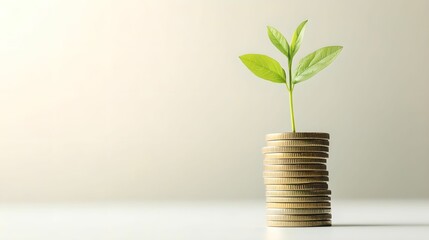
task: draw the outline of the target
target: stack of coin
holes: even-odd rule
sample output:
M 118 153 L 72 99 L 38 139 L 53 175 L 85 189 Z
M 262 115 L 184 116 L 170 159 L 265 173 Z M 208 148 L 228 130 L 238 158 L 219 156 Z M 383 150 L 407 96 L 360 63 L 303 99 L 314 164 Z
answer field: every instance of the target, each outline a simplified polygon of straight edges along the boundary
M 328 188 L 328 174 L 326 163 L 328 157 L 329 145 L 329 133 L 307 133 L 279 133 L 269 134 L 266 136 L 267 146 L 263 148 L 264 157 L 264 182 L 266 186 L 267 218 L 267 225 L 273 227 L 304 227 L 327 226 L 331 226 L 331 211 L 330 196 L 331 192 Z

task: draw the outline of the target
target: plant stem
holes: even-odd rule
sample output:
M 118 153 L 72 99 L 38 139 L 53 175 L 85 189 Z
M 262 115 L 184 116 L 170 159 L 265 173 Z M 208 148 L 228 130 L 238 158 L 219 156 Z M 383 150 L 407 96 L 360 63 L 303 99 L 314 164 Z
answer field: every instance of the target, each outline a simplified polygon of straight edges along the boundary
M 293 100 L 293 94 L 292 90 L 290 91 L 289 92 L 289 96 L 290 112 L 291 122 L 292 128 L 292 132 L 296 132 L 295 125 L 294 113 Z
M 296 132 L 295 123 L 294 111 L 293 100 L 293 89 L 294 87 L 292 83 L 292 58 L 289 58 L 288 61 L 289 79 L 289 97 L 290 113 L 292 129 L 292 132 Z

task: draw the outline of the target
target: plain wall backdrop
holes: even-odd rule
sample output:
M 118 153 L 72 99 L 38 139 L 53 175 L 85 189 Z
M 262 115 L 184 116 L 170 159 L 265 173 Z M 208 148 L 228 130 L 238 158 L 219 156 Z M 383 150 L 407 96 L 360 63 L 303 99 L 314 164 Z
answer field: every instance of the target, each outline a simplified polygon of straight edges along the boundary
M 271 44 L 266 33 L 266 25 L 275 26 L 289 38 L 298 24 L 306 18 L 309 22 L 297 60 L 318 48 L 329 45 L 341 45 L 345 48 L 333 64 L 308 81 L 295 86 L 295 110 L 297 131 L 323 131 L 331 133 L 330 186 L 334 198 L 429 198 L 429 106 L 429 80 L 427 76 L 429 49 L 429 1 L 342 1 L 231 1 L 227 0 L 199 1 L 111 1 L 80 1 L 0 1 L 0 201 L 167 200 L 264 198 L 261 148 L 265 145 L 264 134 L 290 130 L 287 92 L 284 86 L 261 80 L 251 74 L 239 60 L 238 56 L 247 53 L 260 53 L 270 55 L 285 64 L 286 60 Z

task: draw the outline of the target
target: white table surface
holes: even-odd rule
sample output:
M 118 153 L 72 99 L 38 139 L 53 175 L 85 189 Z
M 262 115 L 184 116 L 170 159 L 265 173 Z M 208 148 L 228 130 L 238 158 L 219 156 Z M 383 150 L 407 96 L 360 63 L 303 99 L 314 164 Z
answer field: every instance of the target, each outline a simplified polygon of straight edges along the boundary
M 359 239 L 429 239 L 429 201 L 333 201 L 333 227 L 301 228 L 269 228 L 265 226 L 265 206 L 263 201 L 201 202 L 123 203 L 91 203 L 69 204 L 0 204 L 0 239 L 5 240 L 32 239 L 57 240 L 80 239 L 78 240 L 93 239 L 150 240 L 163 239 L 206 240 L 210 239 L 223 240 L 238 240 L 242 239 L 251 240 L 292 240 L 321 239 L 325 240 L 334 239 L 348 240 Z

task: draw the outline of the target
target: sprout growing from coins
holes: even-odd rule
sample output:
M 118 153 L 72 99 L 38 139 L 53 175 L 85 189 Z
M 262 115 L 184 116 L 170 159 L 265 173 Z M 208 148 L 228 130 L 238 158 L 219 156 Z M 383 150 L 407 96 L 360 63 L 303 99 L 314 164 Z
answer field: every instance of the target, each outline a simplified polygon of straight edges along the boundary
M 281 32 L 273 27 L 268 26 L 267 28 L 269 39 L 276 48 L 286 56 L 287 60 L 287 73 L 282 67 L 279 62 L 268 56 L 260 54 L 247 54 L 240 56 L 240 58 L 247 68 L 257 76 L 263 79 L 276 83 L 285 84 L 289 95 L 290 116 L 291 120 L 292 132 L 296 132 L 294 111 L 293 98 L 293 92 L 295 85 L 309 79 L 332 63 L 342 50 L 342 46 L 329 46 L 321 48 L 306 56 L 299 61 L 298 66 L 293 72 L 292 70 L 293 60 L 300 47 L 307 22 L 305 19 L 297 28 L 292 37 L 290 44 L 288 42 Z

